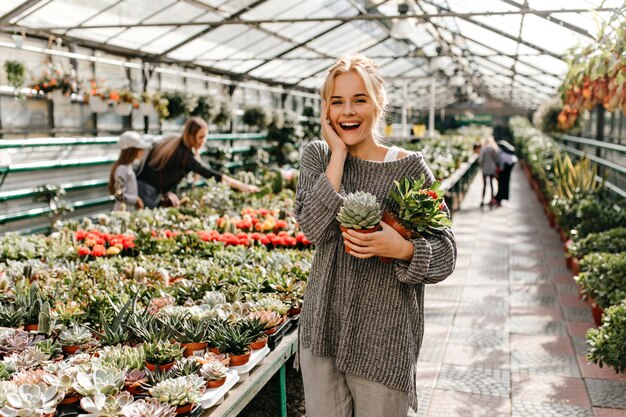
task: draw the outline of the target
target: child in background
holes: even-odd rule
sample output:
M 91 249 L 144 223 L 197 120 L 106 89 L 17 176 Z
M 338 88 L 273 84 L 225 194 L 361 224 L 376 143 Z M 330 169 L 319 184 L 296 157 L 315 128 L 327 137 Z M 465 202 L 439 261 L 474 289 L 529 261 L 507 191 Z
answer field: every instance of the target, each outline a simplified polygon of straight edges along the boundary
M 126 131 L 120 136 L 119 145 L 121 152 L 119 157 L 112 167 L 110 173 L 108 189 L 110 194 L 115 196 L 116 202 L 113 210 L 132 211 L 136 208 L 140 209 L 144 207 L 142 200 L 138 195 L 138 189 L 136 176 L 132 167 L 132 163 L 142 157 L 144 150 L 150 148 L 151 144 L 143 139 L 139 133 L 132 131 Z
M 490 200 L 488 204 L 491 206 L 496 205 L 494 186 L 493 181 L 496 177 L 497 159 L 497 148 L 492 140 L 488 140 L 480 147 L 479 154 L 479 159 L 478 161 L 482 171 L 483 183 L 481 203 L 481 208 L 484 204 L 484 200 L 487 184 L 489 184 L 490 192 Z

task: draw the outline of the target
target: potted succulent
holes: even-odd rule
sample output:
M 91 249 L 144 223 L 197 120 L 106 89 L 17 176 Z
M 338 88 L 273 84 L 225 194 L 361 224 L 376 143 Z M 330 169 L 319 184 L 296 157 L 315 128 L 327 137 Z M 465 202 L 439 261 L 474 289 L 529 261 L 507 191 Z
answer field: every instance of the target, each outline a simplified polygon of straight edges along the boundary
M 167 341 L 156 341 L 150 343 L 144 344 L 144 350 L 146 357 L 146 366 L 150 371 L 154 371 L 157 367 L 161 370 L 167 370 L 174 366 L 176 360 L 182 358 L 183 354 L 183 349 L 180 344 Z
M 221 362 L 217 360 L 213 360 L 203 365 L 200 370 L 200 374 L 207 382 L 207 388 L 217 388 L 221 386 L 225 383 L 228 372 L 228 368 L 221 363 Z
M 276 312 L 271 310 L 259 310 L 248 313 L 247 319 L 258 319 L 264 326 L 264 330 L 267 335 L 270 335 L 276 332 L 277 328 L 283 321 L 283 316 Z
M 240 327 L 242 331 L 245 331 L 250 334 L 253 339 L 249 347 L 253 350 L 259 350 L 266 346 L 268 341 L 268 336 L 265 332 L 266 326 L 268 323 L 264 321 L 259 317 L 253 316 L 251 317 L 249 316 L 245 318 L 238 321 L 237 325 Z
M 155 386 L 149 390 L 151 396 L 157 399 L 161 402 L 175 407 L 178 414 L 189 412 L 194 404 L 199 401 L 201 390 L 206 386 L 204 381 L 200 376 L 193 375 L 191 376 L 184 376 L 167 380 L 160 382 Z
M 161 403 L 157 398 L 149 398 L 147 399 L 140 399 L 125 407 L 124 412 L 126 417 L 172 417 L 176 416 L 176 408 L 167 404 Z
M 207 334 L 209 330 L 209 319 L 200 317 L 196 318 L 192 317 L 190 313 L 186 313 L 176 318 L 176 320 L 167 320 L 166 323 L 170 328 L 176 340 L 181 344 L 184 349 L 183 354 L 184 357 L 195 356 L 202 356 L 206 350 L 207 344 Z
M 426 187 L 426 179 L 423 174 L 418 180 L 405 175 L 400 181 L 395 181 L 395 187 L 389 191 L 389 206 L 393 207 L 392 211 L 385 211 L 382 216 L 382 221 L 392 227 L 403 237 L 407 239 L 422 235 L 433 234 L 450 226 L 451 222 L 447 216 L 445 204 L 443 201 L 444 191 L 440 189 L 441 181 L 435 181 L 430 188 Z M 387 263 L 391 262 L 391 258 L 380 257 L 381 261 Z
M 80 404 L 82 409 L 89 414 L 81 414 L 82 417 L 106 417 L 123 416 L 126 414 L 122 411 L 125 407 L 133 402 L 133 397 L 127 392 L 123 392 L 115 396 L 107 396 L 101 393 L 97 393 L 93 398 L 86 397 L 81 400 Z
M 349 229 L 355 230 L 361 233 L 371 233 L 380 230 L 381 208 L 375 196 L 367 192 L 357 191 L 348 195 L 344 201 L 336 218 L 340 225 L 340 229 L 344 234 Z M 345 246 L 345 251 L 350 252 L 349 246 Z
M 139 370 L 143 370 L 145 365 L 146 357 L 142 346 L 131 347 L 118 345 L 113 347 L 106 346 L 100 351 L 99 355 L 100 363 L 104 366 L 110 366 L 118 369 Z
M 87 328 L 77 324 L 75 324 L 71 327 L 64 327 L 58 337 L 58 340 L 62 347 L 63 353 L 72 354 L 78 350 L 80 346 L 89 342 L 93 339 L 91 332 Z
M 85 397 L 93 397 L 98 393 L 110 396 L 117 395 L 123 388 L 126 373 L 113 368 L 95 368 L 89 373 L 79 371 L 76 375 L 76 380 L 73 386 L 74 390 L 79 394 Z
M 13 328 L 17 328 L 23 325 L 27 314 L 26 308 L 12 304 L 5 304 L 0 302 L 0 327 Z
M 252 350 L 248 347 L 252 341 L 254 336 L 249 334 L 246 330 L 241 330 L 239 326 L 231 325 L 226 325 L 214 330 L 214 339 L 218 346 L 220 352 L 230 354 L 230 366 L 240 366 L 245 364 L 249 361 Z
M 124 383 L 124 389 L 133 395 L 141 392 L 144 390 L 143 386 L 147 383 L 146 373 L 142 370 L 133 369 L 127 372 Z
M 54 386 L 47 386 L 44 382 L 34 385 L 28 384 L 20 385 L 15 392 L 8 393 L 6 397 L 6 404 L 0 410 L 0 415 L 8 417 L 10 416 L 31 417 L 53 417 L 56 410 L 56 406 L 62 401 L 65 392 Z

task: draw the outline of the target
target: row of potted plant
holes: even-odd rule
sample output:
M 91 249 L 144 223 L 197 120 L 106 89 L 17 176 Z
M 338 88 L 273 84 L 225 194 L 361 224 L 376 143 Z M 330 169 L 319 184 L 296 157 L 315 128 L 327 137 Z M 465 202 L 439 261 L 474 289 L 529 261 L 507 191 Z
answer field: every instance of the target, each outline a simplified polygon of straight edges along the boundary
M 622 227 L 626 222 L 626 211 L 605 191 L 603 182 L 596 182 L 597 169 L 586 157 L 574 162 L 567 155 L 561 155 L 550 138 L 529 127 L 527 121 L 517 120 L 512 123 L 518 149 L 524 159 L 524 168 L 551 225 L 559 231 L 567 256 L 567 264 L 580 288 L 581 297 L 589 301 L 595 321 L 601 328 L 588 333 L 588 358 L 601 366 L 605 364 L 614 367 L 617 372 L 623 371 L 626 363 L 621 355 L 613 353 L 623 349 L 623 339 L 624 329 L 619 329 L 619 323 L 626 322 L 623 309 L 610 307 L 620 305 L 626 298 L 626 230 Z M 598 334 L 605 338 L 601 343 Z

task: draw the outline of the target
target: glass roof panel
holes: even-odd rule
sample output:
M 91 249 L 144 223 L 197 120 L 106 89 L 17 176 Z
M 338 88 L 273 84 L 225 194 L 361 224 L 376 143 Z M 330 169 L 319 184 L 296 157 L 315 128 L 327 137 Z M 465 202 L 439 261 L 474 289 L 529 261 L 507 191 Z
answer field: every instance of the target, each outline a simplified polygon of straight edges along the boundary
M 224 25 L 210 31 L 206 34 L 180 47 L 173 51 L 168 55 L 176 59 L 187 60 L 191 60 L 197 57 L 203 56 L 215 48 L 223 43 L 225 43 L 249 30 L 249 27 L 245 25 Z
M 583 36 L 564 28 L 559 25 L 533 15 L 527 15 L 524 21 L 522 32 L 522 39 L 548 50 L 556 54 L 561 54 L 568 48 L 575 45 L 584 39 Z
M 497 34 L 489 30 L 467 21 L 459 19 L 451 20 L 454 18 L 441 18 L 436 20 L 449 27 L 455 27 L 450 25 L 458 25 L 461 34 L 468 36 L 469 38 L 503 52 L 506 54 L 514 54 L 518 43 L 508 38 Z
M 503 2 L 499 1 L 486 2 L 483 0 L 447 0 L 450 10 L 461 12 L 485 12 L 508 11 L 519 9 L 517 7 L 509 5 Z
M 518 36 L 519 32 L 520 25 L 522 21 L 521 15 L 494 15 L 492 16 L 478 16 L 471 18 L 471 19 L 510 35 L 516 37 Z
M 215 61 L 211 63 L 205 63 L 202 61 L 195 61 L 204 65 L 224 70 L 238 73 L 242 73 L 246 72 L 250 69 L 264 62 L 265 61 L 259 60 L 244 60 L 228 59 L 230 60 L 219 61 Z
M 148 3 L 143 0 L 125 0 L 114 5 L 106 10 L 102 7 L 103 11 L 92 18 L 84 22 L 84 25 L 99 25 L 126 24 L 130 25 L 138 23 L 160 11 L 166 7 L 175 3 L 175 0 L 152 0 Z M 73 9 L 67 8 L 65 14 L 74 14 Z M 96 3 L 102 6 L 101 2 L 82 2 L 85 3 Z M 67 10 L 72 10 L 72 13 L 67 13 Z M 55 0 L 56 3 L 61 0 Z M 64 2 L 70 0 L 63 0 Z
M 185 2 L 177 2 L 171 6 L 145 19 L 145 23 L 184 23 L 196 21 L 218 21 L 222 20 L 222 17 L 216 14 L 208 12 L 201 8 Z
M 347 53 L 353 53 L 363 49 L 374 44 L 380 39 L 388 35 L 377 23 L 369 21 L 352 21 L 308 43 L 307 45 L 324 53 L 337 56 Z
M 310 50 L 303 47 L 299 47 L 289 52 L 282 56 L 282 58 L 293 58 L 297 59 L 312 58 L 319 58 L 322 56 L 321 55 L 315 52 Z
M 157 39 L 174 29 L 173 25 L 172 27 L 145 27 L 131 28 L 118 34 L 107 42 L 111 44 L 132 49 L 136 48 L 138 39 L 151 41 Z
M 399 42 L 393 39 L 388 39 L 383 42 L 375 45 L 369 48 L 365 51 L 369 57 L 393 57 L 404 56 L 410 52 L 409 47 L 405 43 Z
M 478 64 L 490 68 L 497 73 L 501 74 L 512 75 L 512 71 L 508 68 L 504 68 L 493 62 L 492 62 L 490 58 L 475 57 L 474 61 Z
M 74 29 L 67 32 L 67 34 L 73 37 L 104 43 L 105 42 L 112 37 L 120 33 L 120 28 L 101 28 L 99 29 Z
M 0 4 L 0 16 L 4 15 L 9 12 L 13 10 L 17 7 L 25 3 L 27 1 L 25 0 L 3 0 Z
M 242 27 L 248 29 L 242 31 L 236 36 L 229 40 L 224 40 L 219 43 L 220 35 L 219 28 L 205 37 L 214 39 L 217 46 L 193 58 L 204 59 L 217 59 L 221 60 L 228 59 L 238 59 L 255 57 L 260 59 L 271 58 L 277 54 L 292 47 L 292 44 L 281 40 L 256 29 L 249 28 L 241 24 Z
M 158 38 L 150 40 L 139 48 L 150 53 L 154 53 L 159 54 L 173 47 L 190 38 L 200 32 L 206 29 L 204 26 L 188 26 L 184 27 L 178 27 Z
M 96 3 L 92 2 L 86 2 L 82 0 L 54 0 L 39 8 L 31 14 L 27 15 L 24 19 L 17 19 L 17 23 L 21 25 L 34 27 L 41 26 L 49 26 L 53 25 L 57 26 L 72 27 L 77 25 L 96 14 L 101 10 L 115 3 L 115 0 L 105 0 Z M 73 12 L 68 13 L 69 9 Z
M 292 76 L 300 78 L 308 77 L 307 76 L 332 65 L 332 61 L 324 59 L 316 60 L 302 59 L 304 60 L 287 60 L 275 59 L 260 67 L 252 71 L 250 75 L 265 78 L 274 78 L 282 79 L 283 76 Z
M 517 59 L 522 62 L 527 63 L 536 67 L 541 68 L 553 74 L 562 74 L 564 75 L 567 71 L 567 63 L 559 59 L 546 55 L 539 56 L 521 56 Z
M 218 9 L 227 13 L 232 14 L 237 12 L 247 7 L 253 3 L 258 0 L 198 0 L 199 2 Z
M 273 32 L 278 33 L 299 43 L 305 42 L 313 37 L 326 31 L 338 25 L 338 22 L 305 22 L 303 23 L 292 24 L 282 23 L 263 23 L 261 26 Z

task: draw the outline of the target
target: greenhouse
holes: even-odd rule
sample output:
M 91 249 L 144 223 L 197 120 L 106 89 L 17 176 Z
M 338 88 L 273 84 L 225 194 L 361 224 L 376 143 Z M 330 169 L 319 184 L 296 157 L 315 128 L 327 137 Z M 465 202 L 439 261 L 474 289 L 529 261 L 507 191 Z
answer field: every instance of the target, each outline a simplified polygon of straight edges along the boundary
M 536 416 L 626 417 L 626 2 L 617 0 L 93 0 L 1 0 L 0 5 L 0 416 L 32 417 L 266 417 L 403 417 L 432 416 L 528 417 Z

